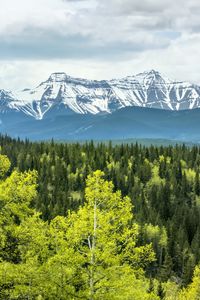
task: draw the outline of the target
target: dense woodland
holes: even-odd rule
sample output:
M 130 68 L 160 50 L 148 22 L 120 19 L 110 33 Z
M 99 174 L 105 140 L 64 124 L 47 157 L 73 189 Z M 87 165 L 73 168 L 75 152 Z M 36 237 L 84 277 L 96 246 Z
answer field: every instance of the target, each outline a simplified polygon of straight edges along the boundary
M 188 147 L 184 145 L 163 147 L 152 146 L 148 147 L 132 144 L 111 145 L 112 143 L 96 143 L 92 142 L 67 144 L 67 143 L 19 141 L 2 135 L 0 141 L 1 150 L 0 163 L 0 203 L 1 209 L 0 222 L 1 226 L 0 255 L 0 299 L 144 299 L 200 299 L 200 271 L 198 267 L 200 259 L 200 148 L 196 146 Z

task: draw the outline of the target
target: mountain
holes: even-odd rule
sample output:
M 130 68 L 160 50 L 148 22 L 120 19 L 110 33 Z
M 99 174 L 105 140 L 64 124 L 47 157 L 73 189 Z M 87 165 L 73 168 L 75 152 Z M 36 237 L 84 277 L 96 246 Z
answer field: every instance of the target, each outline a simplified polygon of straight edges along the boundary
M 19 92 L 15 92 L 0 90 L 0 133 L 6 133 L 12 136 L 24 138 L 36 139 L 49 139 L 53 138 L 61 140 L 107 139 L 119 139 L 142 138 L 165 139 L 185 141 L 200 142 L 200 87 L 196 85 L 185 82 L 178 82 L 170 80 L 156 71 L 152 71 L 146 72 L 120 79 L 99 81 L 74 78 L 68 76 L 64 73 L 53 73 L 48 79 L 33 89 L 25 89 Z
M 81 114 L 100 114 L 111 113 L 125 107 L 131 107 L 135 106 L 151 108 L 156 108 L 170 110 L 183 110 L 200 108 L 200 86 L 186 82 L 179 82 L 171 80 L 163 76 L 157 71 L 151 70 L 151 71 L 138 74 L 134 76 L 129 76 L 122 79 L 96 81 L 70 77 L 64 73 L 54 73 L 45 81 L 33 89 L 26 89 L 14 93 L 2 90 L 0 90 L 0 113 L 10 112 L 12 110 L 16 112 L 20 112 L 37 120 L 53 115 L 68 115 L 76 113 Z
M 90 114 L 70 114 L 66 117 L 65 115 L 58 115 L 45 118 L 36 121 L 35 119 L 26 117 L 11 122 L 10 118 L 4 118 L 4 120 L 0 126 L 0 133 L 6 133 L 14 137 L 28 138 L 32 140 L 49 140 L 53 138 L 57 140 L 84 140 L 88 139 L 101 140 L 114 140 L 135 138 L 136 139 L 164 139 L 188 142 L 200 143 L 200 109 L 184 110 L 178 111 L 154 109 L 154 108 L 128 107 L 116 111 L 111 114 L 100 114 L 96 115 Z

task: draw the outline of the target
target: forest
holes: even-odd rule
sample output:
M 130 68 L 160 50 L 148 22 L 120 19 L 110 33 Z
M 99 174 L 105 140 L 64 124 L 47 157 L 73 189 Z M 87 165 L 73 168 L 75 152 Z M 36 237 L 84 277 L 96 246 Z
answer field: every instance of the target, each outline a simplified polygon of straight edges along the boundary
M 177 145 L 173 146 L 144 146 L 137 144 L 117 144 L 90 141 L 81 143 L 43 142 L 32 142 L 27 140 L 13 139 L 7 136 L 0 136 L 0 299 L 34 299 L 41 300 L 45 299 L 132 300 L 157 300 L 161 299 L 172 300 L 200 299 L 200 148 L 196 146 Z

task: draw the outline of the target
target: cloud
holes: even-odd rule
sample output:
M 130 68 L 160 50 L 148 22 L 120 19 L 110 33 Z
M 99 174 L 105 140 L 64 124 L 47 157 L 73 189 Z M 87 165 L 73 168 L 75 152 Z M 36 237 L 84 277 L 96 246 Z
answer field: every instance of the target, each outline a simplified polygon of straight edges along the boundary
M 41 57 L 45 58 L 45 53 L 44 48 L 46 42 L 46 55 L 57 58 L 64 57 L 64 52 L 68 58 L 71 50 L 71 58 L 80 48 L 79 55 L 85 57 L 88 51 L 88 57 L 98 55 L 98 46 L 108 52 L 113 49 L 112 44 L 119 48 L 123 45 L 130 43 L 130 49 L 139 49 L 139 51 L 145 51 L 149 44 L 150 49 L 158 47 L 160 48 L 169 46 L 171 40 L 178 37 L 183 32 L 199 32 L 200 28 L 200 21 L 197 12 L 193 18 L 187 13 L 196 10 L 200 7 L 197 2 L 193 1 L 189 3 L 185 0 L 182 1 L 180 6 L 179 0 L 175 3 L 171 0 L 162 1 L 154 0 L 146 0 L 142 1 L 134 0 L 71 0 L 39 0 L 31 1 L 19 0 L 13 3 L 13 0 L 7 0 L 4 5 L 2 2 L 3 9 L 0 12 L 0 36 L 2 48 L 1 54 L 4 59 L 4 52 L 15 58 L 26 53 L 25 57 L 33 57 L 35 52 L 35 58 Z M 17 51 L 7 51 L 9 46 Z M 39 39 L 42 43 L 39 52 Z M 163 31 L 163 36 L 157 33 Z M 123 49 L 126 53 L 127 46 Z M 168 34 L 171 30 L 171 36 Z M 83 50 L 83 41 L 85 46 Z
M 174 5 L 174 1 L 170 0 L 163 1 L 155 0 L 145 0 L 141 1 L 133 0 L 111 0 L 108 2 L 105 0 L 101 0 L 103 1 L 99 1 L 99 7 L 104 13 L 106 12 L 111 14 L 126 15 L 135 14 L 133 15 L 141 14 L 162 13 L 162 11 L 167 9 L 169 6 Z
M 39 34 L 36 29 L 28 29 L 19 36 L 13 36 L 12 38 L 2 37 L 1 38 L 0 56 L 1 60 L 10 59 L 16 60 L 17 59 L 25 60 L 30 59 L 36 60 L 41 59 L 47 60 L 52 59 L 87 59 L 112 60 L 114 61 L 118 59 L 126 60 L 131 56 L 137 52 L 142 52 L 149 49 L 158 49 L 166 47 L 171 39 L 171 34 L 166 32 L 166 36 L 162 36 L 158 33 L 159 39 L 153 35 L 144 33 L 143 34 L 136 32 L 133 33 L 125 39 L 122 38 L 120 43 L 114 33 L 112 38 L 103 40 L 100 38 L 94 37 L 90 34 L 86 35 L 82 35 L 78 33 L 69 35 L 47 30 L 43 30 Z
M 48 0 L 35 0 L 32 5 L 28 5 L 26 0 L 19 0 L 16 7 L 11 6 L 11 0 L 7 0 L 4 13 L 0 12 L 0 38 L 1 42 L 0 53 L 0 60 L 11 59 L 52 59 L 75 58 L 90 59 L 96 57 L 96 59 L 125 59 L 136 52 L 141 52 L 149 49 L 162 48 L 168 46 L 171 39 L 169 35 L 160 35 L 158 40 L 158 33 L 154 34 L 154 32 L 149 33 L 149 29 L 155 28 L 159 27 L 160 20 L 155 18 L 153 20 L 140 16 L 124 20 L 124 16 L 118 16 L 111 18 L 103 14 L 98 2 L 91 0 L 82 1 L 78 5 L 77 1 Z M 9 18 L 4 18 L 6 14 Z
M 73 65 L 77 72 L 77 76 L 84 75 L 88 78 L 91 74 L 96 78 L 104 78 L 127 73 L 132 74 L 147 68 L 157 68 L 167 72 L 171 69 L 172 77 L 184 74 L 192 80 L 198 80 L 197 63 L 197 57 L 196 53 L 200 45 L 200 2 L 196 0 L 172 0 L 145 0 L 141 1 L 135 0 L 20 0 L 0 0 L 0 39 L 1 43 L 0 50 L 0 59 L 1 63 L 0 74 L 0 87 L 6 84 L 2 74 L 11 74 L 16 77 L 21 65 L 25 73 L 17 78 L 38 78 L 34 75 L 39 72 L 44 75 L 42 68 L 52 72 L 66 69 L 73 73 Z M 13 86 L 19 85 L 19 80 L 13 79 Z M 56 67 L 54 71 L 51 66 Z

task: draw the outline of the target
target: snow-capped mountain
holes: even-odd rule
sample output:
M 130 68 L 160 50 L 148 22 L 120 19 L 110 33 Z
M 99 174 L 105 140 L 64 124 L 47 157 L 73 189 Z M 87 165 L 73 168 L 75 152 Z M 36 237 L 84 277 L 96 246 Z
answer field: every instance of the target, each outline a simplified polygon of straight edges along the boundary
M 59 114 L 70 113 L 88 114 L 111 113 L 119 109 L 130 106 L 135 106 L 151 108 L 156 108 L 168 110 L 182 110 L 200 108 L 200 86 L 186 82 L 179 82 L 171 80 L 163 76 L 157 71 L 151 70 L 151 71 L 138 74 L 134 76 L 129 76 L 122 79 L 96 81 L 70 77 L 63 73 L 54 73 L 45 81 L 33 89 L 25 89 L 19 92 L 14 93 L 2 90 L 0 90 L 0 113 L 5 113 L 11 111 L 21 112 L 36 119 L 42 119 L 49 114 L 59 112 Z
M 13 101 L 15 100 L 15 97 L 11 92 L 3 90 L 0 90 L 0 113 L 5 113 L 11 110 L 12 110 Z

